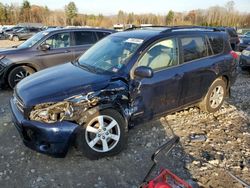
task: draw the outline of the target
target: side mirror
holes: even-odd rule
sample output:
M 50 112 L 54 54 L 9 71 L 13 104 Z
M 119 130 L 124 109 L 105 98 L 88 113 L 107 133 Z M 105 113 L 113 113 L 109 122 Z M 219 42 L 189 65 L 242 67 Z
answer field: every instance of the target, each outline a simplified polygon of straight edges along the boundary
M 145 78 L 152 78 L 153 76 L 153 70 L 149 67 L 143 66 L 139 66 L 141 67 L 137 67 L 134 72 L 134 75 L 138 77 Z
M 42 51 L 46 51 L 50 49 L 50 45 L 46 44 L 42 44 L 41 46 L 40 44 L 40 48 Z

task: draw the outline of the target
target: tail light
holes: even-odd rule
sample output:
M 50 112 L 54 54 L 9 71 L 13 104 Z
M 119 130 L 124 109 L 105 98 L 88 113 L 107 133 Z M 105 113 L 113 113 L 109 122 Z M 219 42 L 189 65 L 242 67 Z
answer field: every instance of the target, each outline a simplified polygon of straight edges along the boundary
M 235 51 L 231 50 L 230 53 L 234 59 L 237 59 L 238 57 L 238 55 Z

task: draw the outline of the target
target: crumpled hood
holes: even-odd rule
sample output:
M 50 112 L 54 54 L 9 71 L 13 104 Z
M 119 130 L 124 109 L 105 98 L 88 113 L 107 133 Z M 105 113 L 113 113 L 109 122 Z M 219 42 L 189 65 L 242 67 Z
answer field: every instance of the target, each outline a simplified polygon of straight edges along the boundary
M 76 66 L 71 63 L 61 65 L 57 66 L 47 69 L 38 72 L 24 79 L 18 83 L 15 89 L 17 95 L 22 101 L 26 107 L 31 107 L 37 104 L 48 102 L 56 102 L 64 100 L 66 98 L 79 94 L 84 94 L 93 91 L 101 90 L 107 86 L 111 77 L 110 75 L 104 75 L 92 73 L 82 69 Z

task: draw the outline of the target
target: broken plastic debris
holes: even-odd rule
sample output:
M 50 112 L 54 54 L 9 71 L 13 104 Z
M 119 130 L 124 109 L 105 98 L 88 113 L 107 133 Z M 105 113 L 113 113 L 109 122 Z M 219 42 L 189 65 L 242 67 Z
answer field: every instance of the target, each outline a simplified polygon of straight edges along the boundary
M 199 142 L 207 141 L 205 140 L 207 139 L 206 135 L 201 133 L 202 134 L 193 133 L 191 134 L 190 135 L 190 141 Z

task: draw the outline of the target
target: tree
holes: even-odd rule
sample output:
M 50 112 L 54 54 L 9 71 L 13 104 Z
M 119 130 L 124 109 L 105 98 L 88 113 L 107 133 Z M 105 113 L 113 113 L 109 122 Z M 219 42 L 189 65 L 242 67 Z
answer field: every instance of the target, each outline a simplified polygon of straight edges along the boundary
M 167 15 L 165 21 L 166 25 L 168 25 L 172 23 L 174 18 L 174 12 L 171 10 L 170 10 Z
M 2 24 L 5 23 L 7 20 L 7 10 L 6 6 L 4 6 L 1 2 L 0 5 L 0 24 L 4 25 Z
M 31 19 L 31 8 L 30 4 L 28 0 L 24 0 L 21 8 L 21 13 L 22 21 L 27 22 L 29 22 Z
M 74 18 L 78 17 L 77 16 L 78 11 L 76 6 L 74 2 L 70 2 L 68 3 L 70 4 L 66 5 L 65 10 L 66 16 L 68 20 L 69 20 L 71 25 L 73 25 L 74 21 Z

